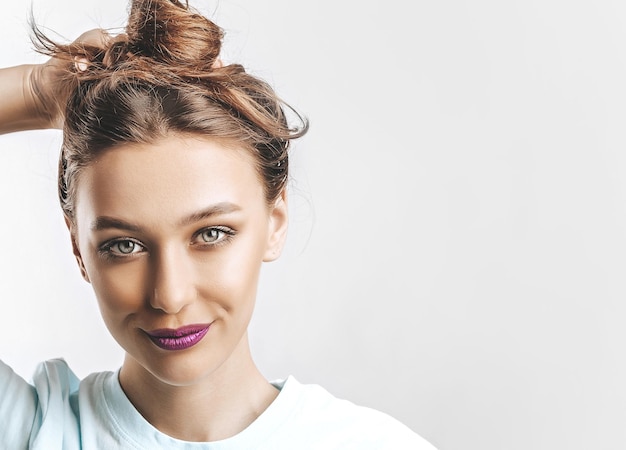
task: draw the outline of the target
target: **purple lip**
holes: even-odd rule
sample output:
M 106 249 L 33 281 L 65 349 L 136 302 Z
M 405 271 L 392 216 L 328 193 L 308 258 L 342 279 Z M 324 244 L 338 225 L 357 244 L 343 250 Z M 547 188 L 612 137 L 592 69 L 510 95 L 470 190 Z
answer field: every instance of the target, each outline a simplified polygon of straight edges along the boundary
M 205 325 L 192 325 L 186 326 L 176 329 L 159 329 L 146 332 L 147 334 L 154 344 L 163 349 L 168 350 L 181 350 L 189 348 L 196 344 L 205 336 L 211 324 Z

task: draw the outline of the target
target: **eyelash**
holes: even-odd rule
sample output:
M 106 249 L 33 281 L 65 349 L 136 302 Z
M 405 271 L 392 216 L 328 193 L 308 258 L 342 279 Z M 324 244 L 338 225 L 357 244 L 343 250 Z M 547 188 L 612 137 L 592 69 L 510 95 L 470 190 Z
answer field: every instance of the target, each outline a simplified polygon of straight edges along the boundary
M 104 243 L 99 247 L 98 252 L 101 257 L 110 260 L 118 260 L 127 258 L 131 258 L 140 253 L 145 252 L 146 248 L 144 244 L 133 238 L 125 237 L 123 238 L 115 238 Z M 213 226 L 204 228 L 196 232 L 192 237 L 192 245 L 207 249 L 215 248 L 219 246 L 225 245 L 230 242 L 235 234 L 234 230 L 228 227 L 220 226 Z M 141 248 L 141 250 L 128 253 L 116 252 L 111 250 L 116 246 L 124 243 L 130 243 Z M 201 238 L 202 234 L 210 231 L 216 232 L 220 234 L 216 240 L 212 242 L 204 242 L 196 243 L 195 241 Z
M 200 237 L 204 233 L 208 231 L 216 231 L 222 235 L 221 237 L 218 237 L 216 241 L 200 243 L 199 245 L 203 247 L 212 247 L 221 246 L 226 244 L 231 241 L 233 236 L 235 235 L 235 231 L 229 227 L 219 226 L 210 227 L 204 228 L 195 233 L 193 237 L 194 241 Z

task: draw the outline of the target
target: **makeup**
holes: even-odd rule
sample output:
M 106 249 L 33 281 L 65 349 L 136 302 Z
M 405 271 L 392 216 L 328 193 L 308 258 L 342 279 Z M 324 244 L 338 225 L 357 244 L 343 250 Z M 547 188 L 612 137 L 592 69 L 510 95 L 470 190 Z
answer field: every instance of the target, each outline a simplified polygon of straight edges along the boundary
M 196 324 L 182 327 L 175 329 L 158 329 L 145 332 L 155 345 L 162 349 L 174 351 L 187 349 L 193 346 L 202 340 L 209 330 L 211 324 Z

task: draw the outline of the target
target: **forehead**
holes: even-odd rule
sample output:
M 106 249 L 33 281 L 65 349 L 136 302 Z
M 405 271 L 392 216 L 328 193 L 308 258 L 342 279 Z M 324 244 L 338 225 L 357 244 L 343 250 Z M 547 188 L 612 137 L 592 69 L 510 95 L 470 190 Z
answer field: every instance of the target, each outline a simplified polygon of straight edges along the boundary
M 256 207 L 264 203 L 264 191 L 258 175 L 252 155 L 244 148 L 201 137 L 176 135 L 167 137 L 152 144 L 125 144 L 107 150 L 79 174 L 76 193 L 76 217 L 101 215 L 122 216 L 134 215 L 136 219 L 155 220 L 184 215 L 215 203 L 228 202 Z

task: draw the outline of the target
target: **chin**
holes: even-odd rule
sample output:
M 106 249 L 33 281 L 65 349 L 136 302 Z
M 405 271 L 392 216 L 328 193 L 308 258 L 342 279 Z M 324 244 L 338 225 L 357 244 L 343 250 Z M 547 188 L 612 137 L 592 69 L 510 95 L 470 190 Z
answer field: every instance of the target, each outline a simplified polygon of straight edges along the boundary
M 199 357 L 189 358 L 172 358 L 160 367 L 164 368 L 158 372 L 162 381 L 175 386 L 187 386 L 196 384 L 211 378 L 217 378 L 222 370 L 225 362 L 223 358 L 216 358 L 216 356 L 222 356 L 213 354 L 209 356 L 205 354 Z
M 156 381 L 165 385 L 182 387 L 195 385 L 217 375 L 218 370 L 224 362 L 215 358 L 210 358 L 205 354 L 196 353 L 195 355 L 191 352 L 172 352 L 168 354 L 153 355 L 148 359 L 144 357 L 140 359 L 128 354 L 124 362 L 123 370 L 133 374 L 133 378 L 137 377 L 147 382 Z

